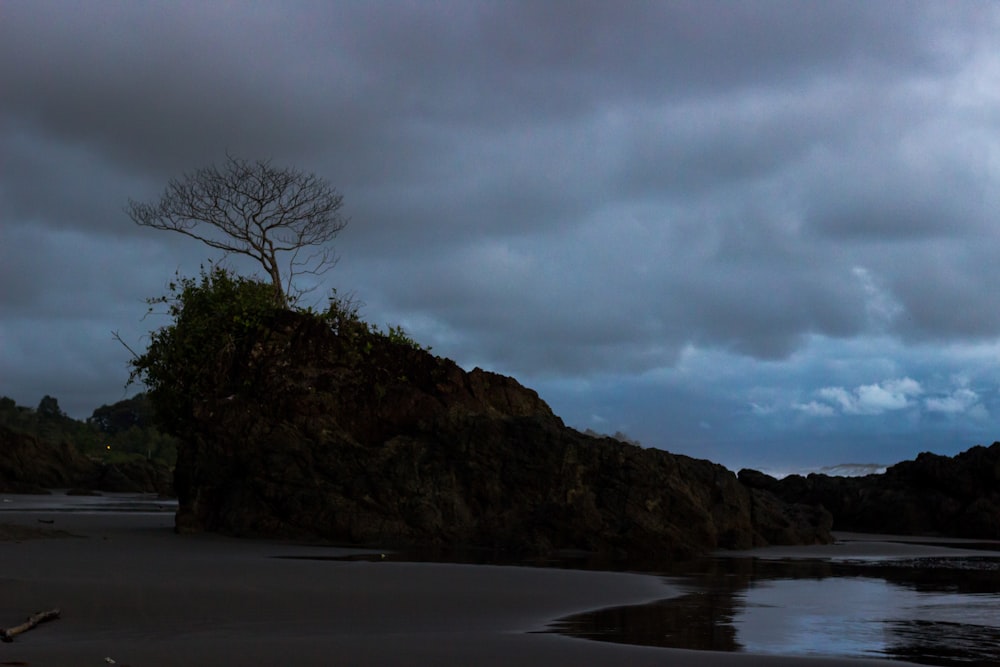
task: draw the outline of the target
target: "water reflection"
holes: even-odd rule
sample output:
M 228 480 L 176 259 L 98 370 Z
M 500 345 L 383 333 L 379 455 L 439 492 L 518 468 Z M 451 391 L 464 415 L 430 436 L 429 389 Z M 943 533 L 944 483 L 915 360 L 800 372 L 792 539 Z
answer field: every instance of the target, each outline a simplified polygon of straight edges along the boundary
M 732 595 L 711 591 L 702 591 L 655 603 L 605 609 L 571 616 L 552 625 L 555 631 L 577 637 L 617 643 L 724 651 L 736 651 L 744 648 L 737 641 L 735 628 L 732 622 L 738 610 L 738 604 Z
M 985 558 L 881 563 L 838 563 L 826 561 L 765 561 L 749 559 L 719 559 L 698 564 L 688 576 L 670 581 L 685 592 L 677 597 L 648 604 L 600 610 L 561 619 L 552 630 L 573 636 L 612 642 L 693 649 L 787 655 L 891 658 L 933 665 L 1000 665 L 1000 560 Z
M 104 492 L 91 495 L 73 495 L 64 490 L 53 490 L 50 494 L 38 495 L 25 494 L 17 495 L 13 494 L 0 496 L 0 513 L 9 512 L 23 513 L 28 512 L 50 513 L 55 512 L 88 513 L 171 513 L 177 511 L 177 499 L 163 498 L 154 493 L 124 493 Z

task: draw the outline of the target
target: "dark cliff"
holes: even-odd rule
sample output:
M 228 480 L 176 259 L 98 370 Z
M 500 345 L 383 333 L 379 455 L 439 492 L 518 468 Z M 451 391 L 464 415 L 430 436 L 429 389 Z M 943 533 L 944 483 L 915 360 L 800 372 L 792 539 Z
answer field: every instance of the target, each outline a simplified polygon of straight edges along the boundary
M 738 477 L 748 486 L 769 491 L 790 502 L 820 504 L 832 513 L 836 530 L 922 535 L 942 535 L 967 538 L 1000 539 L 1000 442 L 989 447 L 976 446 L 951 458 L 924 452 L 914 460 L 901 462 L 888 468 L 885 473 L 860 477 L 833 477 L 814 473 L 806 477 L 793 475 L 780 480 L 752 470 L 741 470 Z
M 466 373 L 454 363 L 380 335 L 348 340 L 317 317 L 281 310 L 262 329 L 230 351 L 213 391 L 192 401 L 188 418 L 171 426 L 181 439 L 175 477 L 179 506 L 177 526 L 180 531 L 210 530 L 239 535 L 314 537 L 343 542 L 394 545 L 476 545 L 536 553 L 565 548 L 605 551 L 635 557 L 688 555 L 718 547 L 742 548 L 771 543 L 808 543 L 829 541 L 829 515 L 820 510 L 786 505 L 766 491 L 749 489 L 721 465 L 611 440 L 587 436 L 565 426 L 536 393 L 512 379 L 477 369 Z

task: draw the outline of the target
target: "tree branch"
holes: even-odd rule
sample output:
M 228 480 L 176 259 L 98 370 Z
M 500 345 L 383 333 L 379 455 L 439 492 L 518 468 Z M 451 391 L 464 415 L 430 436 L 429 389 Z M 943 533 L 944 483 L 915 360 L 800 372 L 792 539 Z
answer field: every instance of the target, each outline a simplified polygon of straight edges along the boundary
M 21 634 L 35 627 L 39 624 L 47 621 L 59 618 L 61 613 L 59 608 L 38 612 L 32 615 L 22 624 L 8 628 L 0 628 L 0 640 L 6 643 L 12 642 L 14 636 Z
M 330 248 L 325 248 L 350 222 L 339 213 L 344 199 L 333 187 L 315 175 L 288 168 L 280 169 L 272 167 L 269 161 L 250 162 L 227 154 L 227 160 L 221 169 L 209 166 L 170 180 L 158 203 L 147 204 L 130 200 L 125 211 L 138 225 L 185 234 L 223 252 L 247 255 L 260 263 L 272 280 L 284 306 L 292 293 L 294 278 L 302 273 L 322 274 L 335 264 L 335 256 Z M 304 247 L 317 247 L 316 251 L 301 262 L 299 252 Z M 284 253 L 293 254 L 287 264 L 278 259 Z M 289 267 L 283 276 L 281 266 Z

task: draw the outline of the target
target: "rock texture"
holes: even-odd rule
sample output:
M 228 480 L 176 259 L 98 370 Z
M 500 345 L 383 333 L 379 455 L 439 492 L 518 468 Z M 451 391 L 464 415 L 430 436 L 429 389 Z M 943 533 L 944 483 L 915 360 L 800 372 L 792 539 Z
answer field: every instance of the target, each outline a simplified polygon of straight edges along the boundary
M 21 493 L 46 492 L 45 488 L 65 488 L 76 485 L 81 478 L 92 475 L 95 471 L 94 464 L 68 442 L 46 443 L 33 436 L 0 426 L 0 491 Z
M 172 495 L 172 481 L 168 470 L 144 461 L 110 464 L 95 461 L 81 454 L 71 442 L 65 441 L 48 442 L 31 435 L 0 426 L 0 493 L 46 493 L 53 488 L 68 488 L 115 492 L 156 492 L 165 495 Z
M 1000 442 L 989 447 L 976 446 L 951 458 L 924 452 L 914 460 L 901 462 L 887 469 L 885 473 L 860 477 L 835 477 L 813 474 L 806 477 L 794 475 L 779 480 L 756 471 L 741 470 L 739 479 L 749 487 L 774 493 L 789 502 L 820 504 L 832 513 L 836 530 L 922 535 L 937 535 L 1000 540 Z
M 174 481 L 179 501 L 177 527 L 181 531 L 209 530 L 239 535 L 318 537 L 341 542 L 393 545 L 474 545 L 537 553 L 567 548 L 607 552 L 632 557 L 689 555 L 717 547 L 742 548 L 776 542 L 812 543 L 829 541 L 829 515 L 819 509 L 791 508 L 766 491 L 748 489 L 722 466 L 654 449 L 644 449 L 612 439 L 590 437 L 567 427 L 533 391 L 506 377 L 476 369 L 467 373 L 452 362 L 378 335 L 360 345 L 344 340 L 316 317 L 282 311 L 261 335 L 237 349 L 213 396 L 199 396 L 187 421 L 172 428 L 181 439 Z

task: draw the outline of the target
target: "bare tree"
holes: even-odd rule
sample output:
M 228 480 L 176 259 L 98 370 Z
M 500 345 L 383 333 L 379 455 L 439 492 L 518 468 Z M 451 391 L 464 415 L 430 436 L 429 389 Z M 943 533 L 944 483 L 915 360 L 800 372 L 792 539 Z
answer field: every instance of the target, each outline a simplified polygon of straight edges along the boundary
M 142 226 L 179 232 L 225 252 L 249 256 L 261 264 L 274 285 L 276 304 L 285 307 L 304 292 L 293 284 L 296 274 L 325 274 L 336 262 L 336 256 L 329 244 L 349 221 L 340 215 L 343 197 L 322 178 L 293 169 L 272 167 L 269 161 L 248 161 L 228 155 L 221 169 L 212 165 L 170 180 L 160 200 L 152 204 L 137 202 L 130 199 L 126 211 L 133 221 Z

